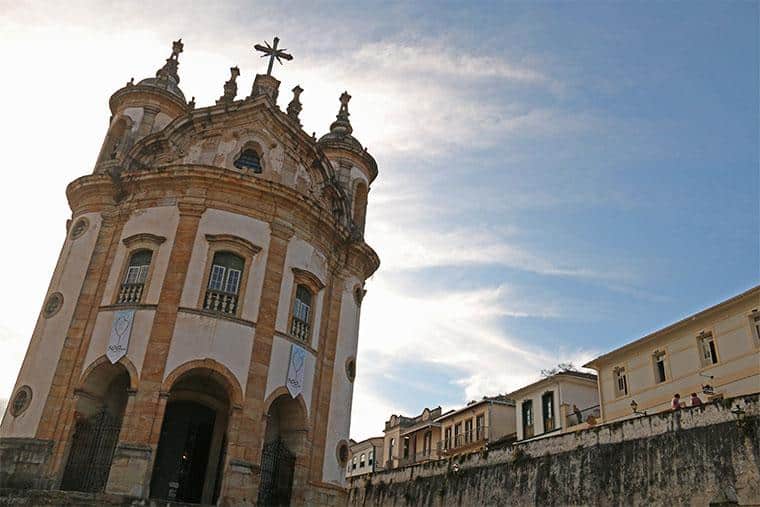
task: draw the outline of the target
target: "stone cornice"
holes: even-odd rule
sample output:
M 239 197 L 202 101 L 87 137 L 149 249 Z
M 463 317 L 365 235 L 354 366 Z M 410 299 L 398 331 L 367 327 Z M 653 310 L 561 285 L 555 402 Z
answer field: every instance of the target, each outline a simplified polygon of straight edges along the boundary
M 252 258 L 254 256 L 262 249 L 247 240 L 231 234 L 205 234 L 206 240 L 210 243 L 220 243 L 233 244 L 239 248 L 249 253 Z
M 138 233 L 125 238 L 122 241 L 123 244 L 129 248 L 133 245 L 137 243 L 144 242 L 151 243 L 157 246 L 161 245 L 162 243 L 166 241 L 165 237 L 152 234 L 148 233 Z
M 124 172 L 122 184 L 128 197 L 116 207 L 113 201 L 113 189 L 110 177 L 98 174 L 80 177 L 67 186 L 67 196 L 74 215 L 87 211 L 100 212 L 107 209 L 129 211 L 161 205 L 168 200 L 176 199 L 181 213 L 199 214 L 209 207 L 255 218 L 270 223 L 273 235 L 282 234 L 286 240 L 297 230 L 325 252 L 333 252 L 347 248 L 348 261 L 354 272 L 364 279 L 372 274 L 380 264 L 377 255 L 363 240 L 351 241 L 350 231 L 328 210 L 324 209 L 322 202 L 303 194 L 288 186 L 260 178 L 241 178 L 240 174 L 213 166 L 179 164 L 163 166 L 156 170 Z
M 164 111 L 168 114 L 173 114 L 178 115 L 187 110 L 188 105 L 177 96 L 165 90 L 154 86 L 137 84 L 123 87 L 115 92 L 109 99 L 109 104 L 112 114 L 116 114 L 125 101 L 130 101 L 135 102 L 136 107 L 138 102 L 146 105 L 152 105 L 156 102 L 156 98 L 161 103 L 169 106 L 170 111 Z

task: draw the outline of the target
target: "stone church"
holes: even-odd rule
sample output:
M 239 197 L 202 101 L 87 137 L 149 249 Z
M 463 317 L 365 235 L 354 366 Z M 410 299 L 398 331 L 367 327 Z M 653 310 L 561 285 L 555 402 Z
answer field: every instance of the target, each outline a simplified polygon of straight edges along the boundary
M 21 490 L 58 490 L 215 505 L 332 505 L 345 502 L 343 478 L 346 465 L 359 320 L 365 280 L 378 268 L 379 258 L 363 238 L 368 191 L 378 172 L 376 162 L 352 133 L 346 92 L 340 97 L 337 118 L 320 139 L 303 131 L 299 120 L 301 87 L 295 87 L 285 113 L 277 105 L 279 81 L 271 75 L 272 60 L 291 57 L 275 46 L 256 46 L 270 56 L 269 72 L 256 76 L 249 96 L 237 99 L 237 66 L 214 105 L 198 108 L 182 94 L 178 70 L 182 41 L 175 42 L 170 56 L 154 77 L 129 82 L 110 97 L 111 120 L 93 173 L 74 180 L 66 189 L 72 215 L 48 291 L 0 429 L 0 487 Z

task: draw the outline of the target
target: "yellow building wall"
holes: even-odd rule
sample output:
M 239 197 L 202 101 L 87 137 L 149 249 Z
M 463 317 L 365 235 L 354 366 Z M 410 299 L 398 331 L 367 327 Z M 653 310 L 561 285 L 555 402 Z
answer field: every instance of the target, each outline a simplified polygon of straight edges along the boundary
M 760 297 L 755 293 L 726 307 L 665 332 L 642 344 L 597 362 L 604 420 L 609 421 L 625 417 L 632 416 L 631 401 L 635 399 L 639 411 L 655 412 L 670 409 L 671 400 L 675 393 L 679 393 L 683 402 L 689 403 L 690 393 L 696 392 L 704 402 L 708 397 L 702 393 L 702 385 L 710 384 L 717 393 L 727 397 L 760 392 L 760 341 L 755 334 L 752 324 L 753 311 L 760 307 Z M 702 332 L 711 333 L 714 339 L 718 363 L 706 366 L 701 365 L 698 338 Z M 614 371 L 615 367 L 625 367 L 628 384 L 628 395 L 616 396 Z M 655 379 L 655 365 L 653 355 L 656 350 L 665 351 L 666 382 L 657 383 Z

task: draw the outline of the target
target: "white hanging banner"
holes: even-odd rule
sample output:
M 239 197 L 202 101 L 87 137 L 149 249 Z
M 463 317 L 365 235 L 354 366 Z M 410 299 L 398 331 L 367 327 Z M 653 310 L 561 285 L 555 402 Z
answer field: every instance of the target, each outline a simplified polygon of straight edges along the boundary
M 291 344 L 291 350 L 290 359 L 287 376 L 286 385 L 289 392 L 293 398 L 297 397 L 303 390 L 305 374 L 305 366 L 307 351 L 297 345 Z
M 115 313 L 106 354 L 111 363 L 116 363 L 122 357 L 126 355 L 128 348 L 135 310 L 122 310 Z

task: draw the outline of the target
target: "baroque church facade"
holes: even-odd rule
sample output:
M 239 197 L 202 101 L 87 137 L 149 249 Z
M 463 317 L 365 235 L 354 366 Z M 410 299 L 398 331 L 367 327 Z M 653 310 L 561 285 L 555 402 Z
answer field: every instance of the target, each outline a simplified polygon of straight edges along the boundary
M 377 174 L 377 163 L 351 132 L 347 93 L 342 94 L 337 118 L 320 140 L 304 132 L 299 122 L 301 88 L 297 86 L 285 113 L 277 105 L 279 81 L 269 73 L 256 75 L 250 96 L 237 100 L 236 66 L 215 105 L 199 108 L 180 91 L 178 68 L 182 44 L 179 40 L 156 77 L 128 83 L 110 97 L 111 121 L 93 173 L 72 181 L 66 191 L 72 214 L 48 291 L 0 429 L 0 487 L 101 492 L 133 497 L 219 505 L 335 504 L 344 502 L 343 478 L 349 454 L 348 437 L 360 313 L 365 281 L 379 266 L 379 258 L 363 237 L 368 191 Z

